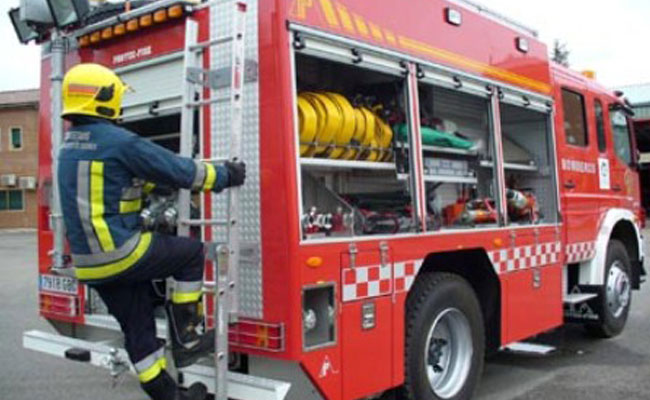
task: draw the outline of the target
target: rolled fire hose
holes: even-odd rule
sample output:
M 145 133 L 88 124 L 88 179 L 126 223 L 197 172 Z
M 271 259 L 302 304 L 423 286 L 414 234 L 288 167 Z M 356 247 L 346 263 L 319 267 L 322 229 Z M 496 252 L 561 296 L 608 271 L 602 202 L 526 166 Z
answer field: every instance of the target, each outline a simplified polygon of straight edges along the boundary
M 382 151 L 378 159 L 382 161 L 390 157 L 390 151 L 388 151 L 392 142 L 393 132 L 389 125 L 381 118 L 377 115 L 377 142 Z
M 357 145 L 357 146 L 365 144 L 366 130 L 366 120 L 363 112 L 359 108 L 354 108 L 355 124 L 355 130 L 353 134 L 351 144 Z M 345 159 L 350 160 L 354 159 L 359 151 L 355 148 L 350 148 L 345 151 L 341 158 Z
M 298 114 L 299 120 L 300 146 L 300 155 L 303 156 L 308 154 L 313 147 L 304 143 L 312 143 L 319 131 L 319 121 L 315 108 L 303 97 L 298 95 Z
M 374 113 L 365 107 L 361 107 L 360 110 L 363 114 L 366 122 L 366 130 L 365 134 L 364 141 L 361 143 L 362 147 L 371 147 L 372 149 L 368 151 L 366 157 L 365 155 L 365 160 L 370 161 L 377 161 L 379 158 L 378 146 L 378 142 L 376 137 L 377 131 L 377 119 Z
M 336 132 L 334 141 L 336 145 L 341 147 L 335 147 L 329 155 L 329 158 L 336 159 L 340 158 L 348 150 L 343 146 L 348 146 L 351 142 L 353 136 L 355 132 L 356 124 L 356 119 L 353 107 L 345 97 L 337 93 L 327 92 L 321 95 L 329 98 L 338 108 L 338 110 L 342 118 L 342 124 L 340 129 Z
M 306 92 L 301 94 L 315 109 L 320 123 L 320 128 L 315 138 L 316 146 L 313 152 L 315 156 L 322 153 L 328 149 L 334 138 L 338 130 L 340 130 L 342 122 L 342 117 L 338 110 L 337 106 L 326 96 L 310 92 Z
M 365 107 L 354 108 L 344 96 L 336 93 L 329 92 L 323 93 L 305 92 L 298 95 L 298 103 L 300 138 L 300 152 L 301 156 L 309 157 L 325 153 L 333 142 L 340 147 L 336 147 L 328 154 L 328 158 L 346 159 L 351 160 L 359 157 L 359 149 L 343 147 L 352 144 L 361 146 L 361 158 L 370 161 L 379 161 L 391 159 L 389 149 L 392 142 L 393 132 L 389 125 L 380 117 L 376 113 Z M 311 145 L 306 143 L 316 143 Z

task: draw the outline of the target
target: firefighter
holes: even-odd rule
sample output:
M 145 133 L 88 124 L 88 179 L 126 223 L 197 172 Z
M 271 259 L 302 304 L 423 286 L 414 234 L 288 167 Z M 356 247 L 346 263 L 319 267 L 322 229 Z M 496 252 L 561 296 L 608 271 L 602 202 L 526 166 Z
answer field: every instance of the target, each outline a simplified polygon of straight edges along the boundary
M 243 162 L 227 162 L 220 166 L 181 157 L 114 124 L 120 113 L 122 97 L 128 88 L 114 72 L 98 64 L 80 64 L 69 70 L 63 81 L 63 117 L 72 124 L 60 150 L 57 177 L 65 226 L 77 278 L 96 290 L 120 325 L 125 337 L 125 346 L 145 392 L 154 400 L 203 400 L 208 393 L 203 384 L 192 385 L 187 391 L 181 391 L 165 369 L 164 344 L 157 339 L 154 312 L 155 295 L 151 280 L 173 277 L 174 285 L 171 300 L 165 307 L 170 325 L 173 361 L 178 369 L 191 365 L 214 348 L 214 331 L 202 334 L 196 329 L 202 320 L 200 303 L 204 265 L 203 243 L 192 239 L 143 231 L 139 216 L 144 190 L 160 186 L 218 192 L 226 188 L 244 184 L 246 170 Z

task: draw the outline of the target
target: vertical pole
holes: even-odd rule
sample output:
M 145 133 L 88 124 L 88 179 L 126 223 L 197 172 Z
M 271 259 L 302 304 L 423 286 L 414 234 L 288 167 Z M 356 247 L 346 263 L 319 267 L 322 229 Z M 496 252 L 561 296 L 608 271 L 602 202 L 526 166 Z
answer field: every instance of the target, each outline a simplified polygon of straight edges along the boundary
M 501 121 L 501 115 L 500 111 L 501 101 L 500 89 L 495 86 L 491 101 L 493 136 L 493 143 L 494 147 L 493 156 L 494 173 L 497 180 L 497 198 L 499 213 L 499 219 L 502 226 L 506 226 L 509 224 L 507 211 L 506 198 L 506 191 L 505 174 L 503 164 L 503 155 Z
M 188 79 L 188 69 L 196 67 L 197 63 L 198 55 L 190 49 L 197 41 L 198 23 L 191 18 L 186 19 L 183 76 L 183 83 L 181 119 L 180 136 L 180 148 L 179 154 L 184 157 L 192 158 L 194 127 L 194 117 L 195 109 L 188 105 L 194 101 L 195 89 Z M 186 221 L 190 219 L 190 213 L 191 191 L 184 189 L 179 191 L 178 202 L 179 220 Z M 189 236 L 190 231 L 189 225 L 183 224 L 179 224 L 177 232 L 178 236 Z
M 410 62 L 407 66 L 408 70 L 406 77 L 407 81 L 407 94 L 409 98 L 407 102 L 409 115 L 408 121 L 409 127 L 409 142 L 410 168 L 409 179 L 411 192 L 414 200 L 414 221 L 417 227 L 415 231 L 424 232 L 427 230 L 426 190 L 426 185 L 424 181 L 424 173 L 422 156 L 422 141 L 421 136 L 420 123 L 419 88 L 417 74 L 417 66 Z
M 52 167 L 51 171 L 52 181 L 52 194 L 50 214 L 51 226 L 53 233 L 52 269 L 64 269 L 64 227 L 59 192 L 59 186 L 57 178 L 59 150 L 63 142 L 63 120 L 61 116 L 62 110 L 62 83 L 65 67 L 65 55 L 67 38 L 54 30 L 52 34 L 51 49 L 51 74 L 50 78 L 51 88 L 50 94 L 51 110 L 51 147 Z

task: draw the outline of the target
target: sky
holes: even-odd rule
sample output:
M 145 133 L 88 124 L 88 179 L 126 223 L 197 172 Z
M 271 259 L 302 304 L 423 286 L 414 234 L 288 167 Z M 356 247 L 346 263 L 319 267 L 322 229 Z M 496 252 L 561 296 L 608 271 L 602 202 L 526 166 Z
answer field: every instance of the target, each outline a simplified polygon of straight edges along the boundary
M 553 40 L 558 39 L 566 44 L 571 53 L 569 58 L 572 68 L 579 70 L 594 70 L 599 81 L 610 87 L 616 87 L 639 83 L 650 83 L 650 0 L 478 0 L 483 4 L 539 31 L 541 39 L 552 49 Z M 18 6 L 19 0 L 0 0 L 0 54 L 4 54 L 3 61 L 0 65 L 0 90 L 11 90 L 37 87 L 39 83 L 39 48 L 33 44 L 25 46 L 18 43 L 6 12 L 11 7 Z

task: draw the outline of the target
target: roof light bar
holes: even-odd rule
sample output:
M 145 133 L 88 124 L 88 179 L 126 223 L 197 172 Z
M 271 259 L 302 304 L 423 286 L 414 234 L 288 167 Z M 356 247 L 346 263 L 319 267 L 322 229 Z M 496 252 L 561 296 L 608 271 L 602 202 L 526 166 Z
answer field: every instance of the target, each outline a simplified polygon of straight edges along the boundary
M 184 6 L 180 4 L 175 4 L 170 6 L 151 11 L 141 15 L 135 16 L 125 22 L 118 21 L 113 25 L 106 25 L 102 28 L 80 36 L 77 39 L 80 47 L 84 47 L 104 41 L 146 28 L 156 25 L 164 23 L 170 20 L 180 18 L 185 14 L 186 10 Z

